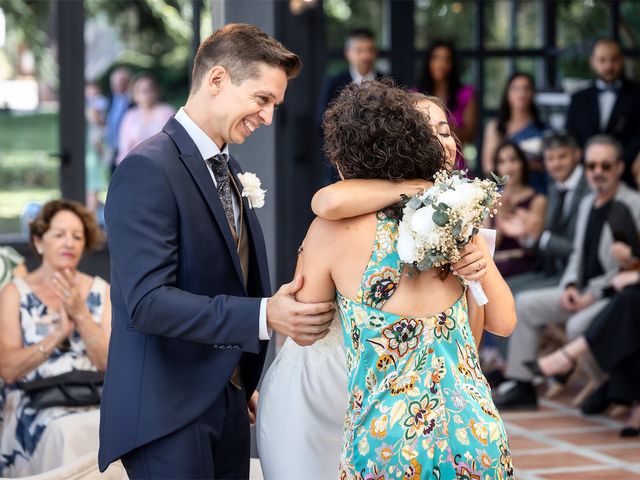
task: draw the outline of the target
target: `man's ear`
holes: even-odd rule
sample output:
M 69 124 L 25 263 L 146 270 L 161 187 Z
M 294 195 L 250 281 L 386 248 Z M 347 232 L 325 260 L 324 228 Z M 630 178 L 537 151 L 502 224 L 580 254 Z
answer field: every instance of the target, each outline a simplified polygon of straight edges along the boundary
M 209 92 L 213 95 L 219 94 L 222 89 L 224 80 L 228 77 L 228 73 L 226 69 L 219 65 L 214 66 L 208 71 L 204 81 Z

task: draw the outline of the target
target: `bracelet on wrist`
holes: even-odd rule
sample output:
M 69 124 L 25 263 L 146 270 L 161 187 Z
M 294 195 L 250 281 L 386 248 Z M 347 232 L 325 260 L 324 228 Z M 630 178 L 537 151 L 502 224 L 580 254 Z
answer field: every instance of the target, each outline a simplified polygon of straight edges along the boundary
M 42 355 L 46 359 L 49 357 L 50 353 L 44 346 L 41 341 L 35 345 L 37 349 Z

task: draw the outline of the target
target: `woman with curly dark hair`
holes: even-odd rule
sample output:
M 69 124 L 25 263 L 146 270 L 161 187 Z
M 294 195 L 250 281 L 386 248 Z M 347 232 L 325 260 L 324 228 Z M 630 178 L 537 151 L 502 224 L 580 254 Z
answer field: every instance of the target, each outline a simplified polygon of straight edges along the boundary
M 310 347 L 301 348 L 288 340 L 264 379 L 258 417 L 258 444 L 265 478 L 344 478 L 395 477 L 398 472 L 406 478 L 477 476 L 484 478 L 510 478 L 512 470 L 506 435 L 477 362 L 477 354 L 469 317 L 465 290 L 458 278 L 435 269 L 410 276 L 399 258 L 396 248 L 400 210 L 393 208 L 342 220 L 316 219 L 310 227 L 299 256 L 297 271 L 305 280 L 295 299 L 305 302 L 335 299 L 338 314 L 328 336 Z M 395 182 L 410 178 L 428 179 L 445 166 L 445 149 L 432 129 L 424 127 L 428 116 L 416 109 L 413 94 L 383 82 L 366 82 L 361 86 L 347 86 L 326 112 L 324 122 L 326 150 L 344 179 L 382 179 Z M 460 277 L 480 279 L 490 300 L 487 316 L 513 317 L 513 300 L 480 238 L 466 248 L 462 260 L 452 266 Z M 472 315 L 484 316 L 486 310 L 477 307 Z

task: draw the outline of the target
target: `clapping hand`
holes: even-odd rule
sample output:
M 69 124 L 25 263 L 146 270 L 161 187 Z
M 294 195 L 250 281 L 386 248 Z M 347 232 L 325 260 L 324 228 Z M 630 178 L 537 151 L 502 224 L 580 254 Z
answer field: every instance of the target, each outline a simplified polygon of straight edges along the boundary
M 60 300 L 63 308 L 70 317 L 74 320 L 81 318 L 88 312 L 86 305 L 75 282 L 75 274 L 68 269 L 54 273 L 53 282 L 53 287 Z
M 303 282 L 302 276 L 296 276 L 291 283 L 283 285 L 267 302 L 267 323 L 268 327 L 283 335 L 291 337 L 298 345 L 309 346 L 327 335 L 334 315 L 335 306 L 334 302 L 305 303 L 297 302 L 293 296 L 302 288 Z

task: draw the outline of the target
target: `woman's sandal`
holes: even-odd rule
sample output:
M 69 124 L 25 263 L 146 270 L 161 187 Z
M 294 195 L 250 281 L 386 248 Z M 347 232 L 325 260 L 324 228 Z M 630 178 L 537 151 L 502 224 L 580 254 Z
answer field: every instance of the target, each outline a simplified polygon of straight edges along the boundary
M 570 369 L 565 373 L 548 376 L 544 374 L 539 365 L 538 360 L 532 360 L 523 362 L 524 365 L 533 375 L 542 377 L 549 378 L 562 385 L 566 385 L 569 379 L 575 371 L 577 364 L 577 360 L 564 348 L 559 350 L 570 363 Z

